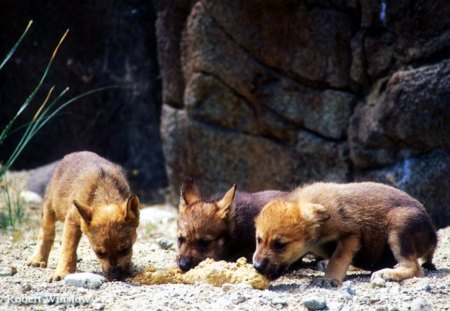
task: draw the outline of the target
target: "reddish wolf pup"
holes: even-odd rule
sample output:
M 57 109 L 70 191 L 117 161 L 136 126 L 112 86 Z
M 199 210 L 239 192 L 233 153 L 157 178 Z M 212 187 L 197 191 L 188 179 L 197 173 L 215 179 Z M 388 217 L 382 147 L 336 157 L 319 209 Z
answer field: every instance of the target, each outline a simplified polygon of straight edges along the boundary
M 177 258 L 178 266 L 184 271 L 191 269 L 206 258 L 233 261 L 242 256 L 250 258 L 255 249 L 255 234 L 254 219 L 266 203 L 275 198 L 287 196 L 288 192 L 274 191 L 265 191 L 253 193 L 236 192 L 236 185 L 232 186 L 222 197 L 206 201 L 202 200 L 199 190 L 192 180 L 188 179 L 182 186 L 177 227 L 177 231 L 179 252 Z
M 314 280 L 315 284 L 323 286 L 337 286 L 341 284 L 350 264 L 363 269 L 373 271 L 372 280 L 379 277 L 388 280 L 399 281 L 416 276 L 423 276 L 423 270 L 418 261 L 430 267 L 437 240 L 436 232 L 423 206 L 416 200 L 407 194 L 390 186 L 370 182 L 345 184 L 325 183 L 315 183 L 295 190 L 287 200 L 280 199 L 272 201 L 265 206 L 256 220 L 257 247 L 253 259 L 255 268 L 272 279 L 279 277 L 288 266 L 307 253 L 329 259 L 324 278 Z
M 59 163 L 47 188 L 46 193 L 38 244 L 33 257 L 28 261 L 29 265 L 37 267 L 46 267 L 49 255 L 55 236 L 55 221 L 64 221 L 62 248 L 56 270 L 51 279 L 55 281 L 63 279 L 66 275 L 75 272 L 77 259 L 76 251 L 82 232 L 87 236 L 105 275 L 109 279 L 121 279 L 129 274 L 131 266 L 132 247 L 136 239 L 136 232 L 139 222 L 139 202 L 137 197 L 131 194 L 124 172 L 120 167 L 91 152 L 76 152 L 68 155 Z

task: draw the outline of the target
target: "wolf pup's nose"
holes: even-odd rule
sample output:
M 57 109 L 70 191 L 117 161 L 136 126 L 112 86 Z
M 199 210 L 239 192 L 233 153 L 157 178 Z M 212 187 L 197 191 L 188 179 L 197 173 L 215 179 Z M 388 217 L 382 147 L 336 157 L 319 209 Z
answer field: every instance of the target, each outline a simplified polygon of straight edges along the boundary
M 120 268 L 113 268 L 108 271 L 107 278 L 110 280 L 120 280 L 124 277 L 123 276 L 122 272 Z
M 192 262 L 189 260 L 184 258 L 180 258 L 179 262 L 178 264 L 180 269 L 186 272 L 187 271 L 192 268 Z
M 265 270 L 267 266 L 269 260 L 265 259 L 261 261 L 254 261 L 253 264 L 254 268 L 260 273 L 264 273 Z

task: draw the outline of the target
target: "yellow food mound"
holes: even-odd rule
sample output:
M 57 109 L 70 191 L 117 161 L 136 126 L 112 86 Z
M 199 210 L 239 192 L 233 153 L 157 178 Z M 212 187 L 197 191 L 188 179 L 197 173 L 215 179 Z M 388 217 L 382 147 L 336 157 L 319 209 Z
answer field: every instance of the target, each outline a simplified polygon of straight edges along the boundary
M 178 268 L 161 270 L 157 270 L 153 267 L 149 267 L 142 273 L 135 276 L 133 280 L 141 284 L 159 284 L 174 283 L 193 284 L 206 283 L 215 286 L 220 286 L 226 283 L 238 284 L 239 283 L 246 283 L 257 289 L 266 289 L 269 285 L 269 280 L 255 270 L 251 264 L 248 264 L 246 259 L 242 257 L 235 263 L 230 263 L 223 261 L 215 261 L 211 259 L 207 259 L 202 262 L 196 267 L 184 273 Z

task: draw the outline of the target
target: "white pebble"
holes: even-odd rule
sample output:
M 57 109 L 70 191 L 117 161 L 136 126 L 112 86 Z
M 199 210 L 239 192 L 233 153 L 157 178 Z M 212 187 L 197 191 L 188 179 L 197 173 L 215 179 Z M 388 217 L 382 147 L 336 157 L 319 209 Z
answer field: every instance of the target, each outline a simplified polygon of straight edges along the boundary
M 371 281 L 372 287 L 385 287 L 386 285 L 386 281 L 383 279 L 379 277 L 376 278 Z
M 70 274 L 65 277 L 63 282 L 67 285 L 86 288 L 91 289 L 96 289 L 100 287 L 106 280 L 104 277 L 93 273 L 73 273 L 75 274 Z
M 311 296 L 310 297 L 306 297 L 306 298 L 302 300 L 302 304 L 309 310 L 319 310 L 324 309 L 327 305 L 326 306 L 326 301 L 323 297 Z

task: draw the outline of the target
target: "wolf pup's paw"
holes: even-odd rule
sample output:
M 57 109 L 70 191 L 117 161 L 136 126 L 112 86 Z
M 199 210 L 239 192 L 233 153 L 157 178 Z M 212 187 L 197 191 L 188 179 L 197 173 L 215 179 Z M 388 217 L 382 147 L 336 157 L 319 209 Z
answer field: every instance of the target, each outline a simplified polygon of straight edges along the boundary
M 375 279 L 382 279 L 385 281 L 396 281 L 394 270 L 392 269 L 386 268 L 388 269 L 383 269 L 372 273 L 370 281 L 373 283 Z
M 27 261 L 27 263 L 28 266 L 36 267 L 45 268 L 47 267 L 47 263 L 46 261 L 38 260 L 37 260 L 33 258 Z
M 64 279 L 66 275 L 70 274 L 67 272 L 55 272 L 51 278 L 49 280 L 50 283 L 56 281 L 60 281 Z
M 315 278 L 311 283 L 311 285 L 319 287 L 328 288 L 336 288 L 342 285 L 342 282 L 336 279 L 327 278 L 323 277 L 319 277 L 321 278 Z

